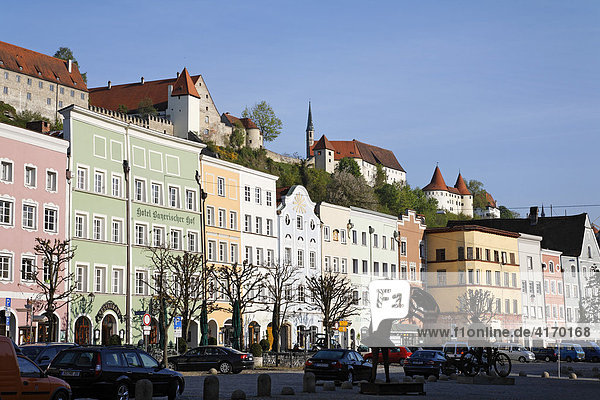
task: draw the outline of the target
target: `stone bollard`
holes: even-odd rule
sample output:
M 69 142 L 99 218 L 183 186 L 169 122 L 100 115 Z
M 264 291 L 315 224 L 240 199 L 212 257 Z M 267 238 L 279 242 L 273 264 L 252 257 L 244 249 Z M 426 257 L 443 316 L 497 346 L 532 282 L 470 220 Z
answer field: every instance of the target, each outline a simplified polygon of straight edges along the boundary
M 281 391 L 281 395 L 294 395 L 295 393 L 293 388 L 292 387 L 284 386 Z
M 524 371 L 519 371 L 519 374 L 517 374 L 521 377 L 527 377 L 527 373 Z
M 260 374 L 257 379 L 257 397 L 270 397 L 271 395 L 271 380 L 270 375 L 266 374 Z
M 203 400 L 219 400 L 219 379 L 215 376 L 211 375 L 204 379 L 203 396 Z
M 427 381 L 430 382 L 435 382 L 437 381 L 437 377 L 434 375 L 430 375 L 429 377 L 428 375 Z
M 452 380 L 457 380 L 458 375 L 455 373 L 451 373 L 449 377 Z
M 141 400 L 152 400 L 153 394 L 153 386 L 151 381 L 147 379 L 142 379 L 137 381 L 135 385 L 135 393 L 136 399 Z
M 323 390 L 326 391 L 335 391 L 335 383 L 331 381 L 325 381 L 323 385 Z
M 246 400 L 246 395 L 244 391 L 238 389 L 234 391 L 233 392 L 231 395 L 231 400 Z
M 447 381 L 449 380 L 449 376 L 444 374 L 440 374 L 439 380 L 442 381 Z
M 413 378 L 410 376 L 404 376 L 403 381 L 403 382 L 408 383 L 413 382 Z
M 209 374 L 212 375 L 217 375 L 218 373 L 218 372 L 215 368 L 211 368 L 209 371 Z
M 316 378 L 313 372 L 308 372 L 304 374 L 303 379 L 303 392 L 310 393 L 315 393 L 316 391 Z
M 545 371 L 541 374 L 542 379 L 543 378 L 549 378 L 550 376 L 549 372 Z
M 577 375 L 574 373 L 570 373 L 569 375 L 569 379 L 577 380 L 575 379 L 577 379 Z
M 348 381 L 345 381 L 341 383 L 341 389 L 348 389 L 352 390 L 353 389 L 353 385 L 352 382 Z
M 424 376 L 421 376 L 419 375 L 414 377 L 414 382 L 419 383 L 425 383 L 425 379 Z

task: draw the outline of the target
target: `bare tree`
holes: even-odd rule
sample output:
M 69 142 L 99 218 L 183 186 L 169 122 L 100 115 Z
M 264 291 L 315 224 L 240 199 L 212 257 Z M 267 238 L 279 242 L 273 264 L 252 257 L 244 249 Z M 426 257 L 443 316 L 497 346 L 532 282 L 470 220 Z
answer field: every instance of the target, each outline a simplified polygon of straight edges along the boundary
M 496 314 L 494 310 L 494 295 L 489 290 L 477 289 L 468 289 L 467 291 L 458 297 L 458 311 L 462 313 L 466 314 L 467 318 L 471 324 L 487 324 L 494 318 Z
M 216 283 L 216 289 L 219 294 L 228 301 L 227 307 L 221 307 L 225 312 L 233 313 L 234 304 L 237 300 L 240 310 L 240 315 L 243 316 L 247 308 L 257 302 L 263 287 L 264 274 L 260 272 L 260 268 L 245 261 L 241 264 L 235 264 L 232 266 L 222 266 L 216 267 L 212 270 Z M 240 339 L 240 344 L 243 343 L 243 330 Z
M 317 275 L 309 277 L 306 281 L 307 287 L 311 296 L 309 306 L 318 311 L 323 315 L 323 324 L 326 336 L 325 339 L 326 346 L 329 347 L 330 341 L 330 335 L 336 322 L 347 319 L 351 316 L 356 315 L 358 311 L 358 307 L 357 303 L 353 297 L 353 290 L 352 286 L 347 278 L 339 274 L 326 273 L 323 275 Z
M 36 290 L 41 290 L 41 296 L 37 297 L 42 303 L 45 318 L 47 318 L 48 330 L 47 341 L 55 340 L 56 328 L 55 323 L 54 312 L 67 304 L 74 298 L 73 294 L 77 288 L 73 274 L 67 274 L 66 265 L 74 257 L 76 248 L 70 245 L 70 240 L 50 239 L 44 239 L 39 237 L 35 239 L 36 243 L 34 250 L 35 254 L 42 257 L 43 267 L 42 273 L 36 272 L 29 277 L 36 283 Z
M 280 348 L 279 338 L 281 326 L 286 317 L 289 308 L 295 301 L 292 288 L 295 286 L 299 279 L 298 274 L 298 269 L 287 262 L 282 263 L 272 263 L 263 267 L 264 271 L 264 275 L 263 284 L 267 294 L 266 299 L 262 302 L 266 310 L 272 312 L 272 319 L 271 324 L 273 340 L 272 350 L 277 353 Z

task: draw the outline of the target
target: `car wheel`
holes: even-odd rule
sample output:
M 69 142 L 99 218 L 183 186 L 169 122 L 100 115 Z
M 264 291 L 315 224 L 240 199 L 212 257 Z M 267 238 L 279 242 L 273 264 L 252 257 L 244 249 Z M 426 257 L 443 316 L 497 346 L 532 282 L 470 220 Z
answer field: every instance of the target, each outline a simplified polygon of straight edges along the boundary
M 570 362 L 568 363 L 572 362 L 572 358 L 569 356 L 566 357 L 566 362 Z
M 178 370 L 178 366 L 177 364 L 173 362 L 169 362 L 168 364 L 168 368 L 176 371 Z
M 119 400 L 129 400 L 130 395 L 129 394 L 129 387 L 127 383 L 119 383 L 117 387 L 116 394 L 116 399 Z
M 353 383 L 354 381 L 354 375 L 352 370 L 349 370 L 347 376 L 347 381 Z
M 526 361 L 525 357 L 522 356 L 518 358 L 518 361 L 522 363 L 525 363 Z
M 228 374 L 232 372 L 232 365 L 228 362 L 222 362 L 219 366 L 219 372 L 223 374 Z
M 548 356 L 546 356 L 545 359 L 546 362 L 550 362 L 550 357 Z
M 176 381 L 172 383 L 169 389 L 168 398 L 168 400 L 177 400 L 180 396 L 180 383 L 178 379 Z
M 63 390 L 60 390 L 56 392 L 52 399 L 53 400 L 69 400 L 69 396 L 67 392 Z

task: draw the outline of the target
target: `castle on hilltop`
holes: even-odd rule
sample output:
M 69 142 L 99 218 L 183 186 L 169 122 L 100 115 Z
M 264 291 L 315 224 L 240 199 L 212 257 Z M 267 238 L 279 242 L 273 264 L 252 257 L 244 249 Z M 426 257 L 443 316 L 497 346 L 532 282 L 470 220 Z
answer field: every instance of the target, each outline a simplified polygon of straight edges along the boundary
M 422 189 L 426 196 L 430 198 L 435 198 L 438 202 L 439 209 L 456 214 L 463 214 L 469 217 L 473 217 L 473 196 L 467 187 L 460 173 L 457 178 L 455 185 L 452 187 L 446 185 L 441 172 L 437 165 L 430 183 Z

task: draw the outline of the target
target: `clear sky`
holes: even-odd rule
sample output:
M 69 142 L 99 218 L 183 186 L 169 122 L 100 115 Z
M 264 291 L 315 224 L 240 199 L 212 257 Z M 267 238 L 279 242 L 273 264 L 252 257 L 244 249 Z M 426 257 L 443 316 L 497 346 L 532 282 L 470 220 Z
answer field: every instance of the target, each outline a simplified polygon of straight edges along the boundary
M 281 137 L 266 146 L 277 152 L 304 154 L 307 105 L 312 100 L 316 139 L 325 133 L 329 139 L 356 139 L 393 150 L 413 186 L 426 186 L 438 161 L 447 184 L 453 185 L 459 170 L 466 179 L 479 179 L 500 204 L 512 207 L 600 204 L 600 186 L 596 171 L 600 147 L 600 1 L 308 1 L 97 1 L 11 1 L 1 6 L 0 40 L 52 55 L 61 46 L 71 47 L 83 71 L 87 71 L 89 87 L 123 83 L 172 77 L 186 66 L 191 74 L 202 74 L 220 111 L 239 115 L 244 106 L 265 99 L 285 123 Z M 589 212 L 593 221 L 600 216 L 600 206 L 568 209 L 568 213 Z M 554 207 L 554 212 L 563 215 L 566 209 Z

